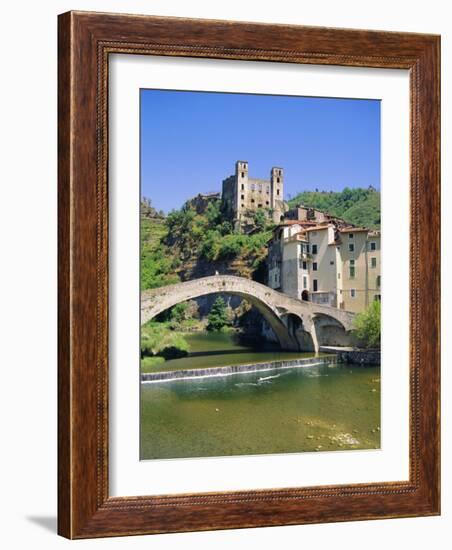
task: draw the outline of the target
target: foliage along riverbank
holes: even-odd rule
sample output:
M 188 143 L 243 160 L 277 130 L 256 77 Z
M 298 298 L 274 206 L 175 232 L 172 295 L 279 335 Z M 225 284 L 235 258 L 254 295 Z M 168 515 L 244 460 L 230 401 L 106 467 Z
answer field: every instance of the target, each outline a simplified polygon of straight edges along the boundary
M 187 333 L 204 331 L 219 332 L 234 331 L 239 329 L 232 328 L 232 322 L 223 298 L 219 295 L 213 304 L 207 319 L 195 318 L 190 303 L 186 302 L 178 304 L 169 310 L 160 315 L 159 320 L 148 321 L 141 329 L 141 366 L 142 372 L 149 372 L 166 361 L 187 356 L 190 351 L 190 347 L 185 337 Z

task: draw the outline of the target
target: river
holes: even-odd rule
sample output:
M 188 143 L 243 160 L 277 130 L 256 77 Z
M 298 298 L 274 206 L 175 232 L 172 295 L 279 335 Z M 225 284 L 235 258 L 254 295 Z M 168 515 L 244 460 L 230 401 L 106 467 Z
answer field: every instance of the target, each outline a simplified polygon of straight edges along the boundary
M 322 365 L 216 377 L 166 381 L 141 385 L 141 459 L 221 456 L 357 449 L 374 449 L 380 447 L 380 368 L 355 365 Z M 185 358 L 168 361 L 159 370 L 189 369 L 258 362 L 308 356 L 314 354 L 256 350 L 237 344 L 230 334 L 195 333 L 186 337 L 193 355 Z

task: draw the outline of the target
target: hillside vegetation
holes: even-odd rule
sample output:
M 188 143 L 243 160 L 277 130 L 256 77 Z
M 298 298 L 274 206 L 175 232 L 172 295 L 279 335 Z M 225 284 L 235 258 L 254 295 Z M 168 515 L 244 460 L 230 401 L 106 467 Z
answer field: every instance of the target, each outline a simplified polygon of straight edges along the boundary
M 305 206 L 315 208 L 341 218 L 350 223 L 360 226 L 375 229 L 379 229 L 381 216 L 380 205 L 380 192 L 373 189 L 356 188 L 352 189 L 347 187 L 341 192 L 307 191 L 299 193 L 288 202 L 291 207 L 301 203 Z
M 162 286 L 203 276 L 212 275 L 218 272 L 222 274 L 230 274 L 259 279 L 264 276 L 264 267 L 267 250 L 266 246 L 271 236 L 271 227 L 266 224 L 259 212 L 256 216 L 256 230 L 251 234 L 242 234 L 235 231 L 230 223 L 224 220 L 220 210 L 219 201 L 210 203 L 204 213 L 200 214 L 185 205 L 182 209 L 172 211 L 165 219 L 142 215 L 141 220 L 141 285 L 143 290 Z
M 255 227 L 253 233 L 245 234 L 235 231 L 231 223 L 225 219 L 221 212 L 220 201 L 211 201 L 203 212 L 199 213 L 188 203 L 178 210 L 174 210 L 165 218 L 162 213 L 155 211 L 148 199 L 142 202 L 141 231 L 141 284 L 143 290 L 219 273 L 236 275 L 265 282 L 265 262 L 267 251 L 267 244 L 271 237 L 273 225 L 268 224 L 264 211 L 258 211 L 255 215 Z M 329 192 L 307 191 L 300 193 L 289 201 L 290 206 L 301 204 L 321 210 L 357 225 L 376 229 L 380 228 L 380 193 L 372 189 L 354 189 L 346 188 L 341 192 Z

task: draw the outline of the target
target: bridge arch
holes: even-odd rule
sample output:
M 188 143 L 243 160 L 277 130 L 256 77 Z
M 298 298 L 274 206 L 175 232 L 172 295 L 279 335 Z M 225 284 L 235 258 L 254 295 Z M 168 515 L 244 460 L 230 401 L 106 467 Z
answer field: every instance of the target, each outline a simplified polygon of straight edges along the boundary
M 325 341 L 324 335 L 330 333 L 338 340 L 345 341 L 346 333 L 350 330 L 354 314 L 334 308 L 300 300 L 274 290 L 267 286 L 242 277 L 223 275 L 215 275 L 142 292 L 141 299 L 141 324 L 145 323 L 161 312 L 179 303 L 210 294 L 216 294 L 220 293 L 235 295 L 247 300 L 258 310 L 273 330 L 282 348 L 289 350 L 310 349 L 311 344 L 314 350 L 318 352 L 318 346 Z M 321 332 L 321 337 L 319 343 L 315 332 L 318 328 Z
M 318 344 L 320 346 L 324 345 L 337 346 L 349 345 L 350 341 L 350 333 L 341 321 L 334 317 L 323 312 L 313 312 L 313 316 L 312 321 L 314 325 Z
M 304 351 L 316 351 L 316 344 L 311 334 L 309 322 L 305 323 L 302 315 L 296 313 L 288 312 L 282 315 L 281 318 L 288 330 L 291 337 L 295 339 L 298 345 L 298 349 Z
M 267 322 L 272 329 L 276 336 L 282 349 L 287 349 L 298 350 L 298 345 L 296 339 L 292 337 L 275 309 L 261 297 L 257 296 L 249 291 L 239 288 L 228 280 L 218 277 L 217 284 L 199 284 L 203 279 L 172 285 L 163 289 L 155 289 L 161 293 L 147 292 L 142 294 L 141 324 L 145 323 L 162 312 L 179 303 L 203 296 L 220 293 L 238 296 L 252 304 L 259 312 Z M 169 293 L 165 289 L 170 289 Z

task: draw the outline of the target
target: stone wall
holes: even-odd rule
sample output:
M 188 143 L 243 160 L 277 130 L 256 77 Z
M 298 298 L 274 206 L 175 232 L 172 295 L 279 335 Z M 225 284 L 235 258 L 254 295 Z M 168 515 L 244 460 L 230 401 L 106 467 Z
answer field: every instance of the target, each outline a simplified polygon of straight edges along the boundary
M 342 350 L 338 348 L 334 349 L 329 346 L 324 347 L 320 346 L 320 351 L 324 351 L 330 353 L 333 351 L 337 354 L 337 363 L 350 363 L 366 365 L 381 365 L 381 350 L 352 349 L 351 348 Z

